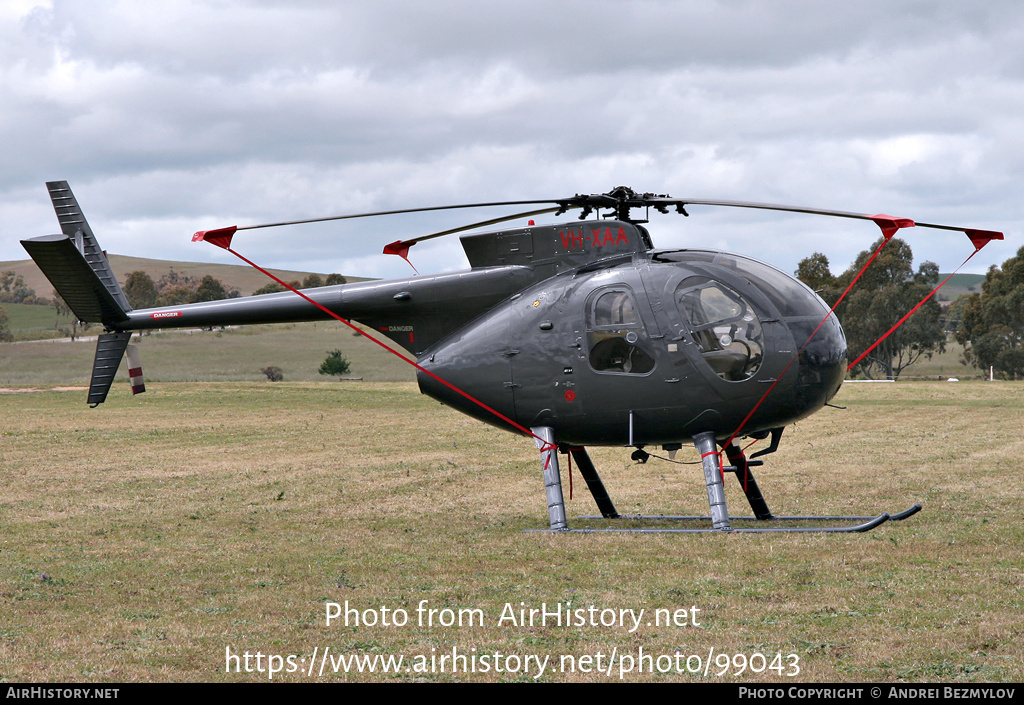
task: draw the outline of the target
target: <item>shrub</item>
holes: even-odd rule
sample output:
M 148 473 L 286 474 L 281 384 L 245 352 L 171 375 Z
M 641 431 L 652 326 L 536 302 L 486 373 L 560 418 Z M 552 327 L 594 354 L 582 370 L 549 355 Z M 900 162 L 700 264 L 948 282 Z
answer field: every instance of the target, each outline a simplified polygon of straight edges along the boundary
M 333 375 L 338 376 L 346 374 L 350 371 L 350 364 L 339 349 L 329 352 L 327 357 L 320 366 L 319 371 L 320 375 Z
M 262 369 L 262 373 L 266 375 L 270 382 L 283 381 L 283 373 L 280 367 L 274 366 L 269 366 Z
M 253 296 L 286 291 L 286 288 L 275 282 L 271 282 L 253 292 Z

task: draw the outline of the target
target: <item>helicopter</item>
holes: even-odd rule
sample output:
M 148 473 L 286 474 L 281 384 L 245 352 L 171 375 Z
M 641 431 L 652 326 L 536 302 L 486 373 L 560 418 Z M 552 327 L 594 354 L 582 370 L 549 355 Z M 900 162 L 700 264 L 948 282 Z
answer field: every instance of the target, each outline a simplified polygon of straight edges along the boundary
M 739 254 L 706 249 L 657 250 L 646 227 L 651 210 L 688 216 L 687 205 L 707 205 L 775 210 L 867 220 L 881 228 L 886 243 L 898 229 L 916 226 L 965 232 L 978 249 L 1002 233 L 911 221 L 903 218 L 747 202 L 675 198 L 619 187 L 606 193 L 536 201 L 508 201 L 387 211 L 199 231 L 192 238 L 222 247 L 291 290 L 278 293 L 133 311 L 67 182 L 46 183 L 63 233 L 22 240 L 24 247 L 80 321 L 102 323 L 87 400 L 93 408 L 104 401 L 126 354 L 134 393 L 144 389 L 138 351 L 129 343 L 134 332 L 156 329 L 329 320 L 358 321 L 391 342 L 370 338 L 414 366 L 421 392 L 479 420 L 532 439 L 540 451 L 550 532 L 569 531 L 559 469 L 559 452 L 574 460 L 604 519 L 621 519 L 586 449 L 588 445 L 634 448 L 632 459 L 644 463 L 658 445 L 670 456 L 690 442 L 700 452 L 710 516 L 633 516 L 632 520 L 701 520 L 712 524 L 698 528 L 607 528 L 576 531 L 709 532 L 866 531 L 920 512 L 920 503 L 902 512 L 855 517 L 777 516 L 770 511 L 751 471 L 778 448 L 784 428 L 821 410 L 836 395 L 846 376 L 848 351 L 843 330 L 832 309 L 808 286 L 773 266 Z M 578 221 L 473 232 L 460 235 L 470 270 L 295 290 L 230 247 L 236 232 L 253 228 L 483 206 L 534 206 L 529 210 L 386 245 L 383 252 L 407 259 L 411 247 L 422 241 L 532 216 L 581 210 Z M 758 526 L 732 527 L 724 490 L 725 473 L 736 476 Z M 741 438 L 770 439 L 770 446 L 747 457 L 737 442 Z

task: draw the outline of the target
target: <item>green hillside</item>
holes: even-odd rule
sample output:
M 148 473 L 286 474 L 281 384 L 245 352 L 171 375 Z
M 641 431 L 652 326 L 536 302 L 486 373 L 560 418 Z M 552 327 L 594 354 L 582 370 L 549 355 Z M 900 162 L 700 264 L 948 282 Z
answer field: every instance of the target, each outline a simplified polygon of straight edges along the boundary
M 960 273 L 952 276 L 949 280 L 936 295 L 939 301 L 953 301 L 962 295 L 976 292 L 981 293 L 981 285 L 985 279 L 985 275 L 975 274 L 966 274 Z M 949 275 L 945 273 L 940 273 L 940 282 Z
M 22 304 L 4 304 L 0 305 L 8 317 L 9 328 L 16 341 L 35 340 L 43 340 L 64 337 L 68 335 L 73 322 L 71 314 L 58 316 L 54 306 L 46 306 Z M 94 331 L 99 327 L 93 326 Z
M 206 275 L 212 275 L 230 288 L 237 288 L 243 296 L 249 295 L 270 281 L 265 275 L 246 265 L 200 263 L 162 260 L 116 255 L 108 255 L 110 264 L 119 281 L 123 284 L 128 275 L 134 271 L 144 271 L 155 281 L 172 270 L 183 276 L 199 279 Z M 51 298 L 53 287 L 31 259 L 0 262 L 0 271 L 12 271 L 23 277 L 26 285 L 35 290 L 38 296 Z M 268 269 L 268 271 L 286 281 L 301 280 L 311 273 L 290 270 Z M 346 276 L 347 281 L 362 281 L 366 279 Z M 318 272 L 323 278 L 329 273 Z

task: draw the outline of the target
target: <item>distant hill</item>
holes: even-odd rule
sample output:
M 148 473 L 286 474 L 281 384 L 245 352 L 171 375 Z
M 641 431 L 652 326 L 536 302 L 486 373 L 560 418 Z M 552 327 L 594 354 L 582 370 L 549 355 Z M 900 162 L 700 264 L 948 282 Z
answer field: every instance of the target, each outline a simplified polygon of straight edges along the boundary
M 246 265 L 200 263 L 160 260 L 117 255 L 108 255 L 111 266 L 119 282 L 123 285 L 128 275 L 135 271 L 144 271 L 155 281 L 173 269 L 178 274 L 199 279 L 206 275 L 212 275 L 229 288 L 237 288 L 244 297 L 271 282 L 265 275 Z M 31 259 L 0 262 L 0 271 L 12 271 L 23 276 L 26 285 L 35 290 L 38 296 L 51 298 L 53 287 Z M 304 279 L 310 272 L 270 269 L 267 270 L 287 282 Z M 365 278 L 345 276 L 348 282 L 365 281 Z M 319 273 L 324 279 L 328 273 Z
M 936 296 L 941 301 L 953 301 L 962 295 L 972 293 L 982 293 L 981 283 L 985 281 L 985 275 L 975 274 L 955 274 L 950 279 L 939 291 Z M 949 273 L 939 273 L 939 282 L 947 277 Z
M 122 285 L 130 272 L 143 270 L 156 281 L 172 269 L 179 274 L 199 279 L 208 274 L 218 279 L 228 287 L 237 288 L 245 297 L 270 282 L 265 275 L 246 265 L 199 263 L 150 259 L 118 255 L 109 255 L 109 260 L 118 280 Z M 31 259 L 0 262 L 0 272 L 9 270 L 23 276 L 27 286 L 35 290 L 37 295 L 48 298 L 52 296 L 52 287 Z M 956 274 L 938 293 L 939 301 L 953 301 L 961 295 L 981 291 L 981 284 L 985 279 L 985 275 L 975 274 Z M 267 269 L 285 281 L 302 280 L 311 273 L 291 270 Z M 366 281 L 366 278 L 349 276 L 342 273 L 348 282 Z M 329 273 L 317 272 L 323 278 Z M 948 274 L 940 274 L 940 282 Z

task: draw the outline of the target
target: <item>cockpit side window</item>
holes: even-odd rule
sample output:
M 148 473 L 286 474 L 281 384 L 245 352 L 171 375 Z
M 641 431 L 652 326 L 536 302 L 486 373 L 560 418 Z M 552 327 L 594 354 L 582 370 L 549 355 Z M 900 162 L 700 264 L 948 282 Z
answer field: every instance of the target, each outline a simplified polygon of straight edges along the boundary
M 638 322 L 630 294 L 625 291 L 606 291 L 597 298 L 594 307 L 593 323 L 595 327 L 613 327 L 627 325 L 637 325 Z
M 705 360 L 717 375 L 728 381 L 741 381 L 749 378 L 755 374 L 763 359 L 764 339 L 760 321 L 747 300 L 728 286 L 704 277 L 690 277 L 682 281 L 676 288 L 674 299 L 680 313 L 690 326 L 690 333 Z
M 592 368 L 600 372 L 635 374 L 645 374 L 654 369 L 654 360 L 644 326 L 636 311 L 632 292 L 627 287 L 600 290 L 589 298 L 588 325 L 588 337 L 589 359 Z

